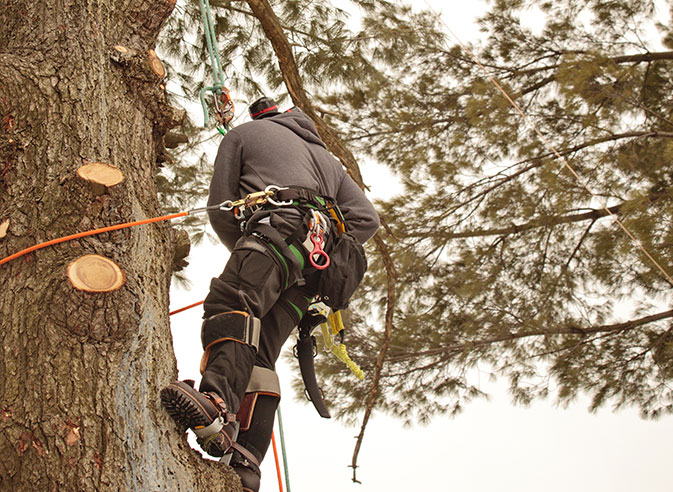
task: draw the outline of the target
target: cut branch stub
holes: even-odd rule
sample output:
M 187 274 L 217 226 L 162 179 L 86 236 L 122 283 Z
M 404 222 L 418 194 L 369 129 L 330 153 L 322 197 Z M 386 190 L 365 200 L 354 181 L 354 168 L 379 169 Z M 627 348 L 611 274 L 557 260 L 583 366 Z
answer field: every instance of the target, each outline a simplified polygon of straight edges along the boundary
M 118 265 L 113 261 L 100 255 L 90 254 L 81 257 L 74 261 L 68 266 L 67 273 L 68 278 L 75 288 L 84 291 L 96 293 L 112 292 L 123 286 L 126 280 L 126 276 Z
M 0 239 L 3 239 L 6 235 L 10 224 L 10 220 L 6 219 L 0 223 Z
M 124 180 L 124 174 L 116 167 L 106 163 L 98 162 L 91 162 L 78 168 L 77 173 L 81 178 L 91 183 L 94 190 L 94 194 L 99 195 L 105 191 L 105 188 L 114 186 L 120 183 Z
M 150 66 L 152 70 L 159 78 L 163 79 L 166 75 L 166 71 L 161 61 L 154 50 L 150 49 L 148 52 Z
M 121 45 L 114 45 L 114 51 L 111 52 L 110 56 L 112 60 L 118 63 L 126 65 L 132 64 L 134 57 L 137 57 L 137 53 L 133 50 Z

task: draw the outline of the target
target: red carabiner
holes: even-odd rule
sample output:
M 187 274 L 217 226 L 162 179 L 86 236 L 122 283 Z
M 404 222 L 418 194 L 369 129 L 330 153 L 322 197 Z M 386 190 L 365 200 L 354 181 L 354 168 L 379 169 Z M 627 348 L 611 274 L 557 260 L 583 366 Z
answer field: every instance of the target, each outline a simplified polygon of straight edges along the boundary
M 330 264 L 330 259 L 326 252 L 324 251 L 322 246 L 324 242 L 324 239 L 321 234 L 311 233 L 310 239 L 314 246 L 312 250 L 309 255 L 309 260 L 312 266 L 318 270 L 323 270 L 327 268 Z M 314 258 L 314 256 L 320 257 L 324 258 L 324 264 L 318 264 Z

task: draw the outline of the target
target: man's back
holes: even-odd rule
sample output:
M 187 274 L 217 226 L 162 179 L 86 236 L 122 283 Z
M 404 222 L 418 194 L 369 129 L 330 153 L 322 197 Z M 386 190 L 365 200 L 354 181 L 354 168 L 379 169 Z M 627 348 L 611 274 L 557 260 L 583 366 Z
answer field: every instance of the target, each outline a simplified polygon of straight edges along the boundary
M 243 195 L 262 189 L 271 184 L 282 186 L 294 185 L 316 190 L 322 195 L 335 196 L 338 190 L 345 173 L 341 165 L 326 149 L 319 137 L 311 120 L 301 112 L 296 111 L 288 113 L 284 113 L 265 119 L 244 124 L 235 130 L 240 138 L 242 147 L 241 191 Z
M 303 112 L 296 109 L 290 112 L 280 113 L 267 118 L 246 123 L 230 131 L 224 138 L 219 148 L 210 189 L 209 205 L 242 198 L 248 194 L 263 190 L 269 185 L 286 186 L 299 186 L 317 191 L 321 195 L 335 198 L 353 232 L 363 243 L 378 229 L 378 217 L 370 203 L 348 175 L 342 166 L 326 149 L 318 134 L 314 124 Z M 237 223 L 231 213 L 215 211 L 210 214 L 211 224 L 224 244 L 231 250 L 240 235 Z

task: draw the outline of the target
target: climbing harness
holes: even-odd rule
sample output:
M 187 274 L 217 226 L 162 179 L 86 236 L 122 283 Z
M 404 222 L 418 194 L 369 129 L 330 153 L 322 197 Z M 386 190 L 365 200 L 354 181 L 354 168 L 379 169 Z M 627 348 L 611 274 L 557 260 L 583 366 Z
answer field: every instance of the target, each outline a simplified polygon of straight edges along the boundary
M 283 187 L 275 185 L 269 185 L 262 191 L 252 193 L 243 199 L 236 202 L 226 201 L 219 205 L 219 209 L 225 211 L 233 211 L 236 219 L 240 221 L 240 229 L 244 230 L 246 221 L 251 218 L 253 214 L 261 210 L 270 210 L 282 207 L 294 207 L 308 212 L 322 212 L 336 228 L 339 234 L 345 231 L 345 220 L 335 201 L 331 198 L 318 195 L 315 191 L 300 187 L 291 186 Z M 311 214 L 311 220 L 318 223 L 313 227 L 321 227 L 323 234 L 329 230 L 329 224 L 325 218 Z
M 340 210 L 333 199 L 317 195 L 315 191 L 303 187 L 269 185 L 262 191 L 255 192 L 236 202 L 227 201 L 215 207 L 222 211 L 232 211 L 239 224 L 240 230 L 261 240 L 273 251 L 275 260 L 281 264 L 281 271 L 286 273 L 283 283 L 288 287 L 291 279 L 301 285 L 304 281 L 302 272 L 307 261 L 315 270 L 326 270 L 331 264 L 328 245 L 333 243 L 333 234 L 328 234 L 333 230 L 339 234 L 345 230 L 345 222 Z M 284 237 L 275 229 L 268 224 L 270 213 L 284 207 L 291 207 L 303 214 L 303 220 L 291 233 Z M 288 263 L 295 267 L 291 271 Z M 291 273 L 294 279 L 288 278 Z
M 213 96 L 214 105 L 216 117 L 219 124 L 217 128 L 220 133 L 224 135 L 229 128 L 234 116 L 234 106 L 230 96 L 229 90 L 224 86 L 224 77 L 222 66 L 216 46 L 216 36 L 210 8 L 209 0 L 199 0 L 200 7 L 205 35 L 213 74 L 214 84 L 209 87 L 203 87 L 200 92 L 199 96 L 204 115 L 204 127 L 207 127 L 209 120 L 209 109 L 206 100 L 206 93 L 210 92 Z

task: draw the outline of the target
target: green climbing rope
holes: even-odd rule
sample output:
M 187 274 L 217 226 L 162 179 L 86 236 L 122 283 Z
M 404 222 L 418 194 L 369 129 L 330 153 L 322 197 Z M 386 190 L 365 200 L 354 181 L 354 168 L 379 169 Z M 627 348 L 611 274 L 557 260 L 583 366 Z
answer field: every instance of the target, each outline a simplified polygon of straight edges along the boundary
M 218 131 L 224 135 L 226 133 L 225 128 L 229 128 L 229 123 L 233 115 L 233 104 L 229 96 L 229 92 L 224 85 L 224 75 L 221 62 L 217 48 L 215 29 L 210 7 L 209 0 L 199 0 L 200 7 L 205 36 L 213 75 L 214 86 L 204 86 L 201 90 L 199 96 L 204 115 L 204 127 L 207 127 L 209 122 L 209 109 L 205 97 L 208 92 L 212 93 L 214 97 L 215 107 L 220 125 L 217 126 Z M 220 108 L 220 104 L 224 104 L 224 107 Z
M 280 438 L 283 461 L 285 480 L 287 492 L 291 492 L 290 486 L 289 475 L 289 471 L 286 453 L 285 441 L 283 428 L 282 417 L 280 407 L 278 405 L 277 412 Z
M 207 0 L 200 0 L 200 5 L 206 38 L 213 74 L 214 82 L 216 86 L 222 86 L 224 82 L 222 67 L 218 52 L 215 48 L 216 44 L 216 39 L 214 25 L 212 18 L 209 1 Z

